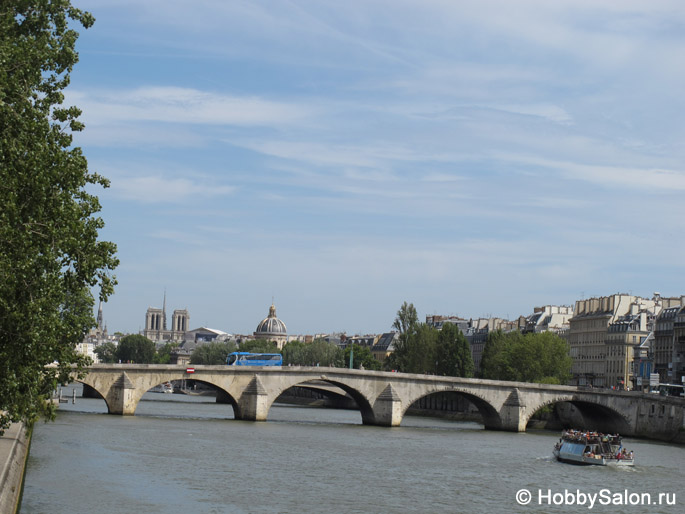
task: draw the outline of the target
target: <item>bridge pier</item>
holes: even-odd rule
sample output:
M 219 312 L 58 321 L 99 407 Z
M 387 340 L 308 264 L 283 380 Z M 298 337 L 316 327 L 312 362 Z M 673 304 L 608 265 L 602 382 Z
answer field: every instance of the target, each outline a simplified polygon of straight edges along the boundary
M 374 405 L 373 410 L 374 418 L 372 423 L 363 417 L 363 423 L 381 426 L 400 426 L 402 419 L 402 403 L 400 398 L 392 386 L 389 384 L 378 397 Z
M 526 421 L 523 416 L 523 414 L 525 407 L 520 395 L 519 389 L 515 388 L 509 395 L 507 399 L 504 403 L 500 411 L 500 417 L 501 423 L 499 430 L 515 432 L 525 432 L 526 428 Z M 493 427 L 488 427 L 486 423 L 486 428 L 495 428 Z
M 137 404 L 134 397 L 135 391 L 135 387 L 126 373 L 124 371 L 119 378 L 114 382 L 106 399 L 109 414 L 126 415 L 134 415 Z
M 255 375 L 241 396 L 235 409 L 235 418 L 248 421 L 266 421 L 268 414 L 268 395 L 258 375 Z

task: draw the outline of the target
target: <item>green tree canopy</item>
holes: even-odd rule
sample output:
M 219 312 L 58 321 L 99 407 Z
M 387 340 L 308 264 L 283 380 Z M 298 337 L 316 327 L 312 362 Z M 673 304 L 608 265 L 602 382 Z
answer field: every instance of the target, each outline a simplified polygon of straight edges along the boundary
M 306 351 L 306 343 L 298 340 L 294 340 L 285 344 L 282 350 L 283 360 L 283 365 L 303 365 L 307 360 L 305 355 Z
M 290 341 L 283 347 L 284 365 L 321 366 L 341 367 L 343 363 L 342 360 L 342 351 L 334 344 L 326 342 L 324 339 L 316 339 L 310 343 L 306 343 L 299 341 Z
M 239 346 L 239 351 L 243 352 L 258 353 L 281 353 L 276 342 L 260 339 L 252 339 L 241 342 Z
M 437 372 L 436 374 L 446 376 L 473 377 L 474 367 L 470 346 L 465 336 L 457 326 L 451 323 L 444 323 L 437 336 L 436 350 Z
M 149 339 L 141 335 L 135 334 L 124 336 L 120 341 L 117 350 L 117 358 L 122 362 L 130 362 L 138 364 L 148 364 L 153 363 L 156 353 L 155 344 Z
M 363 366 L 364 369 L 371 370 L 380 370 L 382 367 L 381 363 L 375 359 L 371 351 L 368 347 L 355 344 L 347 346 L 344 350 L 343 365 L 345 367 L 349 366 L 350 354 L 354 348 L 353 361 L 353 368 L 359 369 Z
M 191 364 L 200 365 L 215 365 L 226 364 L 227 356 L 231 353 L 236 351 L 236 343 L 227 341 L 221 342 L 212 341 L 198 346 L 195 349 L 191 354 L 190 359 Z
M 156 352 L 152 361 L 157 364 L 169 364 L 171 359 L 171 353 L 179 347 L 179 343 L 175 342 L 166 342 L 161 346 L 156 348 Z
M 108 186 L 104 178 L 89 171 L 81 149 L 72 146 L 72 133 L 82 129 L 78 108 L 62 106 L 71 71 L 79 59 L 74 47 L 78 36 L 73 25 L 89 27 L 95 22 L 91 15 L 73 7 L 68 0 L 22 0 L 1 3 L 0 11 L 0 433 L 13 421 L 33 422 L 39 415 L 54 416 L 54 405 L 46 401 L 59 382 L 67 383 L 74 364 L 81 369 L 87 360 L 74 349 L 94 323 L 92 288 L 99 289 L 99 298 L 105 300 L 112 292 L 115 281 L 111 273 L 118 263 L 114 244 L 97 240 L 104 221 L 95 215 L 101 209 L 97 197 L 89 193 L 93 185 Z
M 417 322 L 410 326 L 409 331 L 400 335 L 396 343 L 395 350 L 385 361 L 385 365 L 386 369 L 395 369 L 407 373 L 430 374 L 436 373 L 438 364 L 436 353 L 436 344 L 438 331 L 434 328 L 424 323 Z
M 482 377 L 492 379 L 554 384 L 568 383 L 572 362 L 569 352 L 568 344 L 559 336 L 550 332 L 520 334 L 520 332 L 504 333 L 500 331 L 490 333 L 484 348 L 481 363 Z
M 117 352 L 117 345 L 111 342 L 106 342 L 99 345 L 94 349 L 94 353 L 98 356 L 99 361 L 102 363 L 115 363 L 118 361 Z

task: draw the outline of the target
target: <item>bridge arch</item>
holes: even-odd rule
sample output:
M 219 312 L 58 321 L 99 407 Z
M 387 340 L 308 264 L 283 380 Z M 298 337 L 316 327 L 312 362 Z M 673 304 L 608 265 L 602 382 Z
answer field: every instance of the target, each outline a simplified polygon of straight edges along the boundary
M 322 376 L 315 379 L 306 379 L 298 378 L 291 383 L 286 383 L 281 386 L 272 394 L 271 394 L 267 403 L 267 412 L 273 404 L 284 392 L 293 387 L 305 387 L 315 380 L 323 382 L 339 388 L 352 397 L 360 412 L 363 423 L 372 422 L 375 418 L 370 400 L 359 390 L 342 381 Z
M 569 394 L 547 398 L 540 402 L 532 405 L 523 413 L 523 426 L 526 426 L 534 414 L 543 407 L 567 403 L 576 408 L 580 417 L 559 420 L 564 424 L 573 425 L 574 428 L 600 431 L 606 433 L 616 433 L 625 434 L 633 431 L 630 419 L 623 413 L 612 407 L 590 398 L 580 398 L 576 395 Z
M 81 383 L 95 391 L 105 402 L 109 413 L 134 415 L 144 394 L 151 389 L 164 383 L 188 379 L 187 375 L 182 370 L 158 373 L 146 373 L 110 374 L 105 381 L 99 375 L 97 380 L 93 378 L 96 374 L 89 374 L 82 378 L 74 376 L 74 381 Z M 192 380 L 212 386 L 217 392 L 217 403 L 228 403 L 233 407 L 234 417 L 239 418 L 239 406 L 235 397 L 210 376 L 199 378 L 192 377 Z M 120 412 L 116 405 L 122 403 L 115 398 L 120 393 L 119 388 L 127 379 L 131 384 L 123 386 L 131 391 L 124 412 Z
M 502 425 L 502 421 L 498 410 L 486 399 L 480 396 L 472 390 L 459 387 L 453 387 L 442 385 L 437 385 L 436 387 L 425 390 L 419 394 L 406 399 L 406 403 L 402 407 L 402 418 L 404 418 L 407 412 L 412 405 L 423 398 L 439 393 L 454 393 L 463 397 L 473 404 L 478 410 L 483 420 L 483 423 L 486 429 L 500 429 Z

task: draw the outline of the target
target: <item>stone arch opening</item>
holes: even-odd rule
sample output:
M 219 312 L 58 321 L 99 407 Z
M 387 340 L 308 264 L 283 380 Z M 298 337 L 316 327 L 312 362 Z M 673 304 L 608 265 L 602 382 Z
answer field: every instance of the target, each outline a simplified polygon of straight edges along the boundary
M 470 392 L 457 389 L 444 388 L 428 392 L 415 399 L 407 406 L 403 406 L 402 418 L 408 415 L 421 414 L 451 417 L 453 419 L 461 419 L 480 423 L 487 429 L 500 429 L 502 422 L 498 411 L 486 400 Z
M 559 430 L 565 428 L 573 428 L 583 430 L 591 430 L 606 433 L 615 433 L 626 434 L 632 431 L 628 419 L 621 413 L 614 409 L 592 401 L 569 398 L 561 398 L 547 401 L 537 406 L 534 411 L 526 413 L 526 427 L 530 424 L 534 417 L 541 409 L 548 408 L 548 415 L 543 428 L 551 430 Z
M 313 380 L 292 386 L 285 390 L 278 396 L 274 402 L 329 408 L 352 410 L 360 410 L 357 402 L 341 388 L 320 380 Z
M 361 415 L 361 419 L 363 423 L 374 420 L 374 416 L 372 407 L 366 397 L 357 390 L 342 382 L 331 379 L 318 378 L 311 380 L 304 380 L 290 385 L 279 392 L 279 393 L 268 406 L 268 410 L 277 400 L 287 397 L 288 392 L 298 389 L 303 389 L 316 392 L 316 395 L 326 397 L 325 401 L 319 406 L 334 408 L 338 408 L 350 410 L 358 410 Z

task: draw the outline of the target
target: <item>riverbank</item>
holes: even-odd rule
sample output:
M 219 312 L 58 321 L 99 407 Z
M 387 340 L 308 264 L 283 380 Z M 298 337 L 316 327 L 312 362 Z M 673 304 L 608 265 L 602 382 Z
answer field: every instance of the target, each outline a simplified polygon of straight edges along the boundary
M 0 512 L 10 514 L 17 513 L 20 503 L 26 464 L 29 452 L 31 433 L 27 431 L 24 424 L 16 423 L 11 425 L 0 439 Z

